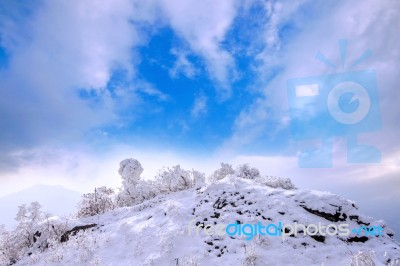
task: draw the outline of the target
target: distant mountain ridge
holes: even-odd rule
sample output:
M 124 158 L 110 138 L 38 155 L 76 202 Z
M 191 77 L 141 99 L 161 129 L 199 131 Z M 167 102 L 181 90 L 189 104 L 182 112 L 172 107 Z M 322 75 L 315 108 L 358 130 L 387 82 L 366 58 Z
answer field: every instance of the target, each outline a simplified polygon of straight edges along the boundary
M 71 213 L 76 213 L 78 203 L 81 197 L 82 193 L 68 189 L 64 187 L 55 185 L 46 185 L 38 184 L 23 190 L 4 196 L 0 198 L 0 212 L 1 216 L 0 220 L 0 224 L 4 224 L 8 228 L 10 228 L 16 224 L 14 219 L 18 210 L 18 206 L 24 204 L 28 205 L 32 202 L 37 201 L 41 205 L 43 210 L 52 214 L 61 216 L 70 214 Z

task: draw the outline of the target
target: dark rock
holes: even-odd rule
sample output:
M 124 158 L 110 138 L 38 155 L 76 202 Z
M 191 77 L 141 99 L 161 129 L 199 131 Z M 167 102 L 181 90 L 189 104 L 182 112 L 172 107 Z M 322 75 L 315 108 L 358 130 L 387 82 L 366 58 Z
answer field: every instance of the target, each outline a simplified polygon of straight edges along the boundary
M 69 240 L 69 236 L 74 236 L 80 231 L 84 231 L 90 228 L 97 226 L 97 224 L 88 224 L 90 225 L 77 226 L 70 230 L 64 233 L 61 237 L 60 242 L 65 242 Z
M 196 227 L 200 226 L 200 228 L 204 228 L 205 226 L 205 224 L 201 222 L 196 222 Z
M 324 243 L 325 240 L 325 236 L 319 235 L 310 235 L 310 237 L 319 242 Z
M 364 222 L 360 220 L 358 215 L 350 215 L 349 218 L 350 220 L 355 221 L 358 223 L 356 224 L 363 225 L 369 226 L 370 224 L 371 223 Z
M 219 218 L 220 216 L 220 214 L 216 212 L 215 211 L 213 216 L 210 216 L 210 218 Z
M 364 236 L 360 237 L 355 236 L 355 237 L 348 238 L 347 241 L 347 242 L 351 243 L 352 242 L 359 242 L 363 243 L 367 241 L 368 241 L 368 237 Z
M 348 216 L 344 213 L 341 213 L 338 211 L 337 210 L 335 214 L 333 214 L 322 212 L 318 210 L 314 210 L 303 205 L 301 205 L 305 210 L 313 214 L 326 219 L 327 220 L 334 222 L 345 221 L 347 217 Z
M 37 240 L 41 235 L 42 234 L 38 231 L 37 230 L 33 236 L 33 241 L 35 244 Z
M 216 202 L 213 205 L 213 207 L 217 209 L 221 209 L 228 205 L 227 201 L 225 200 L 227 199 L 222 199 L 222 201 L 219 197 Z

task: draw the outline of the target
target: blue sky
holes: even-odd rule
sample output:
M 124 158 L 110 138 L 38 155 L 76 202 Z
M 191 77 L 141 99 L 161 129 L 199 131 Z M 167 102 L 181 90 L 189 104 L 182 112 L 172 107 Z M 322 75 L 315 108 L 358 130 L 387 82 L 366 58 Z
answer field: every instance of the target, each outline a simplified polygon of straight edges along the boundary
M 0 2 L 0 178 L 2 195 L 39 183 L 63 185 L 83 192 L 100 185 L 117 186 L 121 183 L 117 174 L 118 162 L 128 157 L 138 158 L 143 164 L 146 177 L 150 178 L 162 167 L 180 163 L 184 168 L 197 168 L 209 174 L 223 161 L 235 164 L 248 163 L 257 167 L 265 174 L 291 177 L 299 187 L 329 190 L 359 201 L 364 206 L 384 205 L 396 209 L 400 198 L 399 109 L 398 105 L 399 91 L 399 3 L 394 0 L 310 1 L 304 0 L 284 1 L 232 0 L 210 1 L 179 0 L 57 1 L 5 1 Z M 318 140 L 297 141 L 293 134 L 305 131 L 318 136 L 322 128 L 329 133 L 338 130 L 318 116 L 319 125 L 312 127 L 306 123 L 294 133 L 291 127 L 296 123 L 290 110 L 287 83 L 291 79 L 367 70 L 375 70 L 379 104 L 382 129 L 359 135 L 360 143 L 372 145 L 382 152 L 382 161 L 374 164 L 348 164 L 346 140 L 343 136 L 333 138 L 333 161 L 331 169 L 307 169 L 299 167 L 297 157 L 300 151 L 318 144 Z M 347 40 L 346 61 L 343 68 L 333 69 L 315 58 L 319 52 L 340 66 L 342 61 L 338 40 Z M 303 121 L 310 121 L 315 102 L 306 102 L 300 111 Z M 372 56 L 353 68 L 348 67 L 366 50 L 372 51 Z M 351 109 L 351 96 L 340 100 Z M 379 214 L 393 221 L 389 209 Z M 379 213 L 371 206 L 370 213 Z

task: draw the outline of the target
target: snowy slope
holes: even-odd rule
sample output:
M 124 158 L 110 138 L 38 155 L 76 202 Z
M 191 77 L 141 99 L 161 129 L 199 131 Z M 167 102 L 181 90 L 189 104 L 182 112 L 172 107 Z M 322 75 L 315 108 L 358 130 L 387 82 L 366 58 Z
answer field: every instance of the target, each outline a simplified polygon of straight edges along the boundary
M 197 190 L 192 189 L 159 196 L 132 207 L 119 208 L 103 215 L 70 221 L 69 228 L 79 225 L 97 224 L 89 230 L 82 231 L 62 244 L 56 243 L 42 253 L 33 254 L 18 262 L 17 265 L 199 265 L 375 265 L 373 264 L 355 264 L 355 257 L 371 257 L 376 265 L 399 265 L 400 246 L 393 238 L 393 231 L 386 227 L 384 222 L 362 215 L 357 208 L 356 204 L 339 196 L 324 192 L 300 190 L 285 190 L 281 188 L 273 188 L 248 180 L 231 176 Z M 322 225 L 346 223 L 350 229 L 362 226 L 382 226 L 383 236 L 356 236 L 353 232 L 348 236 L 331 235 L 312 237 L 298 232 L 297 236 L 288 236 L 284 239 L 280 236 L 259 236 L 247 241 L 244 236 L 212 235 L 208 237 L 201 228 L 196 235 L 196 225 L 230 224 L 235 222 L 240 224 L 249 223 L 277 223 L 290 224 L 297 223 Z

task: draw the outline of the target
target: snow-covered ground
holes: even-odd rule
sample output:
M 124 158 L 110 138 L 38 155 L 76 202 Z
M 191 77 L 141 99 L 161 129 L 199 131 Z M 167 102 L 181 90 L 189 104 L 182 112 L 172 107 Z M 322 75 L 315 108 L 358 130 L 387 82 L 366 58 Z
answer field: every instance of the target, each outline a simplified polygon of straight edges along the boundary
M 17 262 L 17 265 L 400 265 L 400 247 L 393 237 L 394 232 L 387 227 L 383 221 L 364 216 L 358 209 L 355 203 L 328 192 L 323 192 L 293 189 L 274 188 L 253 180 L 240 178 L 234 175 L 230 175 L 222 179 L 199 188 L 194 187 L 186 190 L 159 195 L 134 206 L 117 208 L 101 215 L 72 219 L 65 225 L 69 230 L 76 226 L 93 225 L 93 227 L 78 232 L 75 236 L 71 235 L 64 243 L 55 242 L 42 252 L 36 251 Z M 348 224 L 350 230 L 361 226 L 383 228 L 382 235 L 357 236 L 353 231 L 347 236 L 334 235 L 318 236 L 305 235 L 301 230 L 291 236 L 256 236 L 251 240 L 246 240 L 246 236 L 215 234 L 207 235 L 202 225 L 210 227 L 220 224 L 255 224 L 259 222 L 266 224 L 313 224 L 330 225 Z

